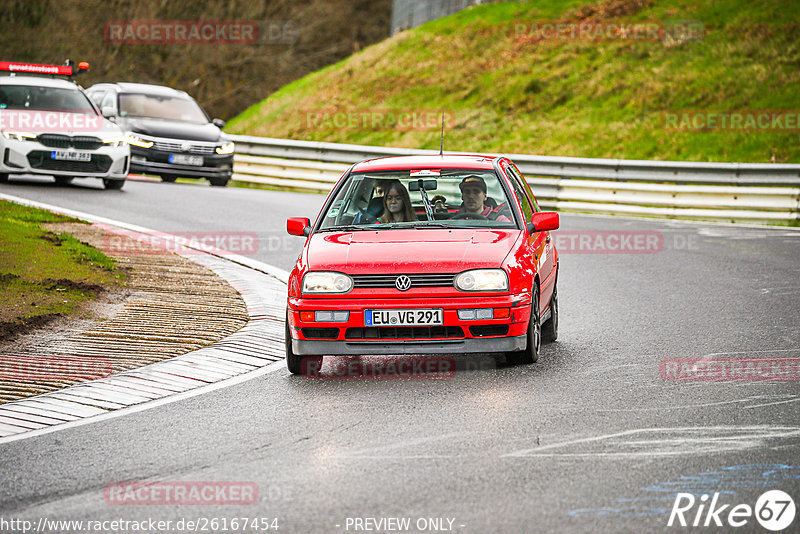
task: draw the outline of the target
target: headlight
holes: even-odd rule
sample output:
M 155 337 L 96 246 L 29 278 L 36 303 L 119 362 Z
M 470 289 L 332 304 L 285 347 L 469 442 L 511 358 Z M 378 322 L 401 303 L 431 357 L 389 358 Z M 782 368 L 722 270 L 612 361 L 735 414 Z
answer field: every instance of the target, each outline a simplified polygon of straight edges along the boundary
M 126 136 L 126 141 L 131 145 L 143 148 L 148 148 L 152 147 L 154 143 L 151 141 L 146 140 L 132 133 L 128 133 Z
M 34 134 L 22 132 L 8 131 L 3 131 L 2 133 L 5 138 L 18 141 L 22 141 L 35 140 L 37 136 Z
M 476 269 L 474 270 L 466 271 L 459 274 L 455 277 L 455 287 L 462 291 L 508 291 L 508 279 L 506 273 L 501 269 Z
M 338 294 L 349 292 L 353 286 L 353 282 L 351 278 L 344 274 L 336 272 L 308 272 L 303 279 L 303 283 L 302 292 L 312 294 L 325 294 L 329 293 Z
M 121 136 L 116 137 L 112 137 L 108 138 L 102 140 L 104 145 L 109 145 L 107 146 L 115 147 L 124 146 L 127 141 L 127 137 Z
M 233 153 L 235 148 L 235 146 L 233 142 L 229 142 L 222 145 L 216 148 L 216 153 L 220 155 L 224 155 Z

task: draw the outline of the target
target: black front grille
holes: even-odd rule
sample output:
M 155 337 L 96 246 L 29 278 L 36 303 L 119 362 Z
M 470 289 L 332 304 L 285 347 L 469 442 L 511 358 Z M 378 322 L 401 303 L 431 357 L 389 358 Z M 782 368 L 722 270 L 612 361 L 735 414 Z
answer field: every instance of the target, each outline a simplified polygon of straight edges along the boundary
M 471 335 L 475 337 L 498 336 L 504 336 L 508 334 L 509 329 L 509 325 L 477 325 L 469 327 Z
M 337 339 L 339 332 L 339 328 L 301 328 L 304 337 L 308 339 Z
M 433 274 L 410 274 L 406 275 L 411 279 L 411 288 L 428 287 L 453 287 L 455 274 L 445 273 L 435 273 Z M 354 283 L 354 288 L 395 288 L 395 280 L 402 274 L 372 274 L 368 275 L 351 275 Z
M 37 137 L 37 141 L 41 144 L 48 147 L 57 148 L 69 148 L 71 145 L 71 140 L 70 136 L 65 135 L 49 134 L 42 134 Z
M 349 340 L 371 340 L 394 339 L 421 339 L 444 338 L 464 338 L 464 333 L 461 327 L 453 326 L 412 326 L 394 327 L 389 326 L 385 327 L 352 327 L 347 329 L 345 333 L 345 338 Z
M 37 137 L 37 141 L 42 145 L 53 148 L 68 148 L 72 147 L 77 149 L 88 150 L 95 150 L 104 145 L 98 137 L 84 136 L 79 136 L 71 137 L 66 135 L 54 134 L 42 134 Z
M 111 166 L 112 162 L 110 157 L 106 155 L 91 154 L 91 160 L 87 162 L 79 161 L 55 160 L 50 158 L 50 152 L 44 151 L 31 151 L 27 156 L 30 166 L 37 169 L 73 172 L 106 173 Z
M 88 137 L 76 136 L 72 138 L 72 146 L 77 149 L 88 150 L 95 150 L 103 146 L 103 144 L 101 140 L 95 137 Z

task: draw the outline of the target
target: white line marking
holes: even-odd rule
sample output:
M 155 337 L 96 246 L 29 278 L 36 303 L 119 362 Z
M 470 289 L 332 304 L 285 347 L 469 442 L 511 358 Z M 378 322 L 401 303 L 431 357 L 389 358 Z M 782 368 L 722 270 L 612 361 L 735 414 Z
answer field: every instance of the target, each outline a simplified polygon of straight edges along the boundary
M 200 387 L 187 391 L 133 406 L 116 410 L 103 414 L 64 423 L 41 429 L 6 437 L 0 439 L 0 444 L 31 438 L 58 431 L 95 423 L 169 404 L 242 383 L 281 369 L 286 369 L 285 362 L 281 360 L 251 372 Z
M 614 457 L 650 457 L 708 453 L 753 448 L 763 444 L 764 440 L 784 438 L 795 438 L 800 435 L 800 427 L 736 426 L 713 426 L 707 427 L 644 428 L 566 441 L 528 449 L 523 449 L 502 455 L 501 457 L 569 456 Z M 579 444 L 596 442 L 635 434 L 662 433 L 675 436 L 658 439 L 642 439 L 629 442 L 612 442 L 608 447 L 621 448 L 625 446 L 647 446 L 653 448 L 663 445 L 674 447 L 679 445 L 681 450 L 659 450 L 604 452 L 599 451 L 570 453 L 564 452 L 541 453 L 553 449 L 564 448 Z M 708 436 L 713 432 L 728 433 L 730 435 Z
M 597 214 L 575 213 L 567 211 L 561 213 L 570 217 L 600 218 L 622 220 L 633 222 L 648 222 L 668 225 L 675 224 L 697 226 L 744 228 L 763 230 L 776 230 L 789 233 L 800 233 L 800 229 L 788 226 L 772 226 L 742 223 L 733 223 L 718 221 L 705 221 L 674 219 L 661 219 L 645 217 L 637 217 L 621 215 Z
M 791 399 L 782 401 L 778 401 L 771 403 L 762 404 L 750 406 L 743 407 L 743 409 L 751 409 L 776 405 L 794 402 L 800 401 L 800 398 L 795 398 Z

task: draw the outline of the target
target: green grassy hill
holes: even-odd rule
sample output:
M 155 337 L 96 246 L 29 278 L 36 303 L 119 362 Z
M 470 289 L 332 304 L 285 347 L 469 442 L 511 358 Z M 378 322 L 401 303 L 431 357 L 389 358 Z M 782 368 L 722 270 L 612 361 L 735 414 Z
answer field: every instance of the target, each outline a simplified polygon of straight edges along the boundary
M 446 149 L 569 156 L 698 161 L 800 162 L 800 135 L 796 118 L 800 110 L 800 2 L 794 0 L 611 0 L 592 3 L 585 0 L 536 0 L 478 6 L 399 34 L 288 85 L 229 122 L 228 132 L 260 136 L 434 149 L 439 147 L 438 125 L 395 127 L 394 118 L 406 125 L 414 112 L 428 122 L 443 108 L 447 115 Z M 669 113 L 703 113 L 747 110 L 794 110 L 795 131 L 721 129 L 714 131 L 668 127 Z M 609 24 L 619 22 L 656 25 L 665 32 L 652 38 L 555 38 L 544 24 L 562 22 L 569 32 L 587 23 L 595 31 L 613 31 Z

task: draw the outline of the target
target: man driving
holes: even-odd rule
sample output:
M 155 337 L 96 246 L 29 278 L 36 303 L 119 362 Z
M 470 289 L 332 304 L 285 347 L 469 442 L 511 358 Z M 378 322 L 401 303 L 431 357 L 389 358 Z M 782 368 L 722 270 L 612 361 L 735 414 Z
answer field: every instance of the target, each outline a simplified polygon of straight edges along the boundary
M 464 178 L 459 185 L 462 195 L 462 199 L 463 205 L 456 215 L 464 214 L 466 219 L 471 215 L 475 215 L 475 218 L 482 218 L 504 222 L 512 222 L 510 218 L 505 214 L 501 213 L 501 209 L 506 212 L 505 205 L 499 207 L 493 206 L 494 202 L 487 197 L 487 187 L 483 178 L 476 175 L 469 175 Z

